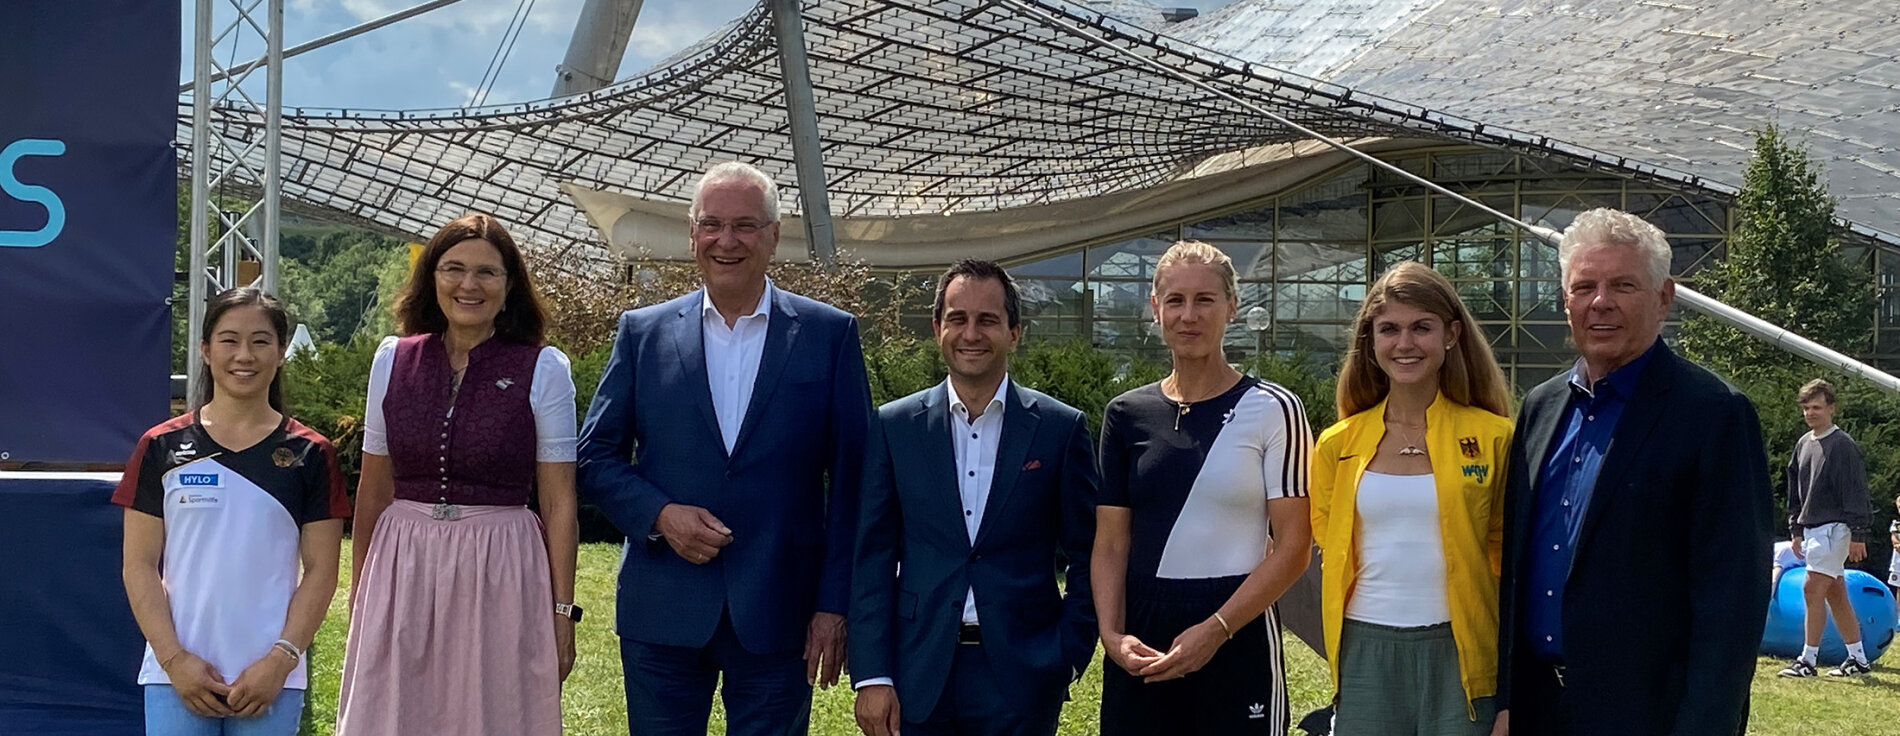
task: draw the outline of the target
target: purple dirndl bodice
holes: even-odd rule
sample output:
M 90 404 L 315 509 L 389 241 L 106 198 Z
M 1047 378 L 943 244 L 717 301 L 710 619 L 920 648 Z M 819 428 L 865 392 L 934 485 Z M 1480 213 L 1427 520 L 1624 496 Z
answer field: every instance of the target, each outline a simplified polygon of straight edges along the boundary
M 536 468 L 536 425 L 529 393 L 541 347 L 490 339 L 472 348 L 459 392 L 452 392 L 453 373 L 440 334 L 407 336 L 398 342 L 383 408 L 397 499 L 464 505 L 525 505 L 532 494 Z

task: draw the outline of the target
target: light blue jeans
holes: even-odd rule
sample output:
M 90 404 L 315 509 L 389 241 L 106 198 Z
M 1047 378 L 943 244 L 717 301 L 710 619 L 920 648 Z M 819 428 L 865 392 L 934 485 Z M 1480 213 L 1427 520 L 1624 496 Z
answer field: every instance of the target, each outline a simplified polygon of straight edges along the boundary
M 147 736 L 293 736 L 298 732 L 305 694 L 305 690 L 284 688 L 269 708 L 261 715 L 249 718 L 233 718 L 203 717 L 191 712 L 170 685 L 145 685 L 145 719 Z

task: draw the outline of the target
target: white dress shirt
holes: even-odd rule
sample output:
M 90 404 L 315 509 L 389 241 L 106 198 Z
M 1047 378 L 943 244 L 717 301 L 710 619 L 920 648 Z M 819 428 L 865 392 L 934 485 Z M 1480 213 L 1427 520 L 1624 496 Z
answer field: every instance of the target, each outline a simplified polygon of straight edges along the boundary
M 974 544 L 984 515 L 993 480 L 1003 424 L 1004 403 L 1002 397 L 1009 383 L 1007 375 L 974 423 L 970 420 L 968 407 L 947 379 L 943 385 L 950 399 L 950 426 L 959 493 L 966 531 L 970 540 Z M 961 622 L 968 624 L 978 623 L 974 591 L 967 591 Z
M 761 361 L 775 288 L 769 278 L 758 303 L 750 313 L 742 316 L 729 328 L 708 294 L 702 294 L 702 327 L 705 363 L 714 410 L 726 450 L 732 453 L 747 412 Z

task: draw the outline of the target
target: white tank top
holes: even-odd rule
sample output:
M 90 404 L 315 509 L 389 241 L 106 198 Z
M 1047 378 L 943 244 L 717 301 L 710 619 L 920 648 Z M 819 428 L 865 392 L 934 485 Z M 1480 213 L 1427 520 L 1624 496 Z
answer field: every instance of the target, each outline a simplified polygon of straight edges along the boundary
M 1357 621 L 1396 627 L 1426 626 L 1450 621 L 1445 556 L 1439 523 L 1436 490 L 1432 475 L 1392 475 L 1364 471 L 1357 494 L 1357 575 L 1346 604 L 1345 617 Z

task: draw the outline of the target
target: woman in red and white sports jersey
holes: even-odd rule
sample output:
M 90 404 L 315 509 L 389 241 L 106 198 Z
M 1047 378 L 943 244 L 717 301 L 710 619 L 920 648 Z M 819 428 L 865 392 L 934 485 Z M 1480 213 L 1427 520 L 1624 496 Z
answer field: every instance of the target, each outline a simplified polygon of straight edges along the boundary
M 343 522 L 351 512 L 331 443 L 284 413 L 278 371 L 288 342 L 288 318 L 279 301 L 257 289 L 239 288 L 220 293 L 208 304 L 201 340 L 200 391 L 195 410 L 150 429 L 139 441 L 112 501 L 126 507 L 123 579 L 133 612 L 148 642 L 138 682 L 145 688 L 146 733 L 150 736 L 287 735 L 297 731 L 308 675 L 303 650 L 311 643 L 335 593 Z

